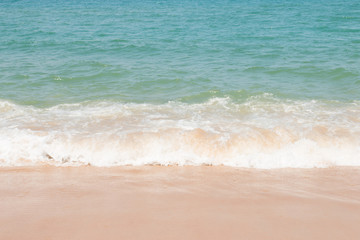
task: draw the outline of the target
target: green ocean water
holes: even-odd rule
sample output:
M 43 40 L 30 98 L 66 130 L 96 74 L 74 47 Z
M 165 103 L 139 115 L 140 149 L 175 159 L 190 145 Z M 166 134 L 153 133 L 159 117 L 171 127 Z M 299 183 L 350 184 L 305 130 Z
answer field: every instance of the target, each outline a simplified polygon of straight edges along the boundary
M 85 165 L 106 166 L 159 164 L 164 165 L 225 165 L 235 167 L 274 168 L 301 168 L 347 166 L 360 166 L 360 2 L 355 0 L 335 1 L 258 0 L 254 1 L 226 0 L 144 0 L 36 0 L 0 0 L 0 166 L 50 165 L 63 166 Z
M 209 0 L 185 1 L 165 0 L 155 1 L 92 0 L 66 1 L 42 0 L 14 1 L 2 0 L 0 6 L 0 99 L 9 100 L 18 104 L 45 107 L 65 103 L 74 103 L 86 101 L 108 101 L 147 103 L 164 103 L 171 101 L 194 103 L 203 102 L 214 97 L 227 97 L 240 102 L 251 96 L 267 93 L 286 99 L 314 99 L 347 101 L 360 100 L 360 2 L 352 0 L 342 1 L 272 1 L 268 0 L 250 1 L 223 1 Z

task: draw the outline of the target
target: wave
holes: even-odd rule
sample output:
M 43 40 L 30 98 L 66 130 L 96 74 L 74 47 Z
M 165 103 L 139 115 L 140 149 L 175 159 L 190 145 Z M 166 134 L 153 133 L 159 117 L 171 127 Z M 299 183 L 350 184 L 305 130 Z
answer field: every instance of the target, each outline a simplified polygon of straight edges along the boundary
M 236 167 L 269 168 L 303 168 L 345 166 L 360 166 L 360 102 L 319 101 L 313 100 L 299 101 L 277 98 L 269 93 L 250 97 L 242 103 L 236 102 L 226 97 L 219 98 L 215 97 L 202 103 L 192 104 L 180 102 L 170 102 L 163 104 L 151 104 L 108 102 L 85 102 L 74 104 L 62 104 L 47 108 L 18 105 L 4 100 L 0 101 L 0 166 L 17 166 L 40 165 L 71 166 L 86 165 L 103 166 L 142 165 L 152 164 L 161 165 L 223 165 Z

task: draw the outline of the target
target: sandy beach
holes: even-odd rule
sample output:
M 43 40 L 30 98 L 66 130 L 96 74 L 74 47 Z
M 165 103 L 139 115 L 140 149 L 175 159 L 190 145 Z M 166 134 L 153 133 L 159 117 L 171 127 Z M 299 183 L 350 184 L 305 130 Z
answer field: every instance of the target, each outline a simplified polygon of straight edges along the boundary
M 141 167 L 117 167 L 107 168 L 85 167 L 41 167 L 19 168 L 0 168 L 0 239 L 192 239 L 354 239 L 360 239 L 360 168 L 296 169 L 262 170 L 207 166 L 199 167 L 177 167 L 143 166 Z
M 299 1 L 131 0 L 1 0 L 0 6 L 0 240 L 352 240 L 360 240 L 360 0 Z

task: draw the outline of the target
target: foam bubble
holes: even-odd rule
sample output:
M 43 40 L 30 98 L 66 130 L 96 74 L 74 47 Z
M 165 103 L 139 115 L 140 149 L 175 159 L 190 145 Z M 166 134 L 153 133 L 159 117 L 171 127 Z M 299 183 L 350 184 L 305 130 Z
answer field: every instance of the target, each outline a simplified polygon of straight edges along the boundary
M 282 168 L 286 167 L 303 168 L 341 166 L 360 166 L 360 106 L 358 102 L 344 103 L 340 102 L 302 101 L 281 100 L 269 95 L 250 98 L 242 103 L 236 103 L 227 98 L 215 98 L 203 103 L 189 104 L 174 102 L 163 104 L 146 104 L 103 102 L 93 102 L 59 105 L 48 108 L 39 108 L 18 105 L 0 100 L 0 166 L 17 166 L 47 164 L 59 166 L 78 165 L 110 166 L 155 164 L 168 165 L 224 165 L 238 167 L 273 168 Z

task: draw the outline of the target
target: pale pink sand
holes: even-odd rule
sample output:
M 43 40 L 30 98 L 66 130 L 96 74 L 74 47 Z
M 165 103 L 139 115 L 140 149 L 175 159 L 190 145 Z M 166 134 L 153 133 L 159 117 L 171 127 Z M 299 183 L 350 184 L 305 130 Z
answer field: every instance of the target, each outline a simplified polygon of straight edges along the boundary
M 277 239 L 327 239 L 360 239 L 360 168 L 262 170 L 252 170 L 221 167 L 123 167 L 111 168 L 77 167 L 60 168 L 52 167 L 30 168 L 0 168 L 0 239 L 131 239 Z

